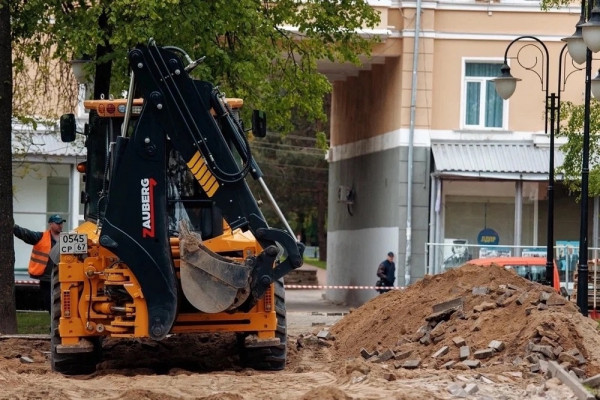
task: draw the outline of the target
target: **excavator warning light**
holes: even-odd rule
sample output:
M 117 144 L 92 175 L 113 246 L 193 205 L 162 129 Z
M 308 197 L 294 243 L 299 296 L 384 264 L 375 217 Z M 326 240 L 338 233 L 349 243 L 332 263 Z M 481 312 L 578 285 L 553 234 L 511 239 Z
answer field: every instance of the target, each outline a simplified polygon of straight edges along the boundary
M 87 162 L 86 161 L 78 163 L 76 167 L 77 171 L 81 173 L 85 173 L 86 171 Z
M 116 109 L 114 104 L 110 103 L 106 105 L 106 112 L 109 114 L 114 114 Z

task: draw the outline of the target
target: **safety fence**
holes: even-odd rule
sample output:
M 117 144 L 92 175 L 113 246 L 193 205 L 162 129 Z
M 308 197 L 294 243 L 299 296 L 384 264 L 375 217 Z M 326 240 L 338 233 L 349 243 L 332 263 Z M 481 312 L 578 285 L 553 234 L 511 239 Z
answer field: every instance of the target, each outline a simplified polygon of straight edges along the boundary
M 497 257 L 536 257 L 547 258 L 547 246 L 484 245 L 471 244 L 465 239 L 446 239 L 444 243 L 425 243 L 425 274 L 437 274 L 462 265 L 473 259 Z M 570 292 L 573 287 L 573 275 L 577 271 L 579 259 L 579 241 L 557 241 L 553 249 L 553 259 L 556 264 L 562 286 Z M 589 247 L 588 252 L 588 260 L 597 259 L 600 254 L 600 248 Z

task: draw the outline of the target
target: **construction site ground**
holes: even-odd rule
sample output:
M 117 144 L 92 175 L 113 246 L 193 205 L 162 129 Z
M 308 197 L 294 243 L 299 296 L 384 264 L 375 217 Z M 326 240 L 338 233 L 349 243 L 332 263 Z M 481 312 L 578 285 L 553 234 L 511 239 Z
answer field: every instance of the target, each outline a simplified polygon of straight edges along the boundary
M 576 306 L 540 285 L 527 281 L 504 269 L 468 265 L 436 276 L 428 276 L 404 290 L 395 290 L 376 297 L 357 309 L 329 303 L 320 290 L 286 290 L 288 329 L 288 359 L 285 371 L 267 372 L 242 368 L 237 355 L 235 335 L 225 333 L 210 335 L 175 335 L 159 342 L 140 340 L 104 340 L 104 359 L 93 374 L 69 377 L 50 371 L 49 342 L 46 337 L 30 338 L 0 337 L 0 399 L 202 399 L 206 400 L 295 399 L 341 400 L 348 399 L 590 399 L 600 372 L 600 336 L 596 322 L 581 315 Z

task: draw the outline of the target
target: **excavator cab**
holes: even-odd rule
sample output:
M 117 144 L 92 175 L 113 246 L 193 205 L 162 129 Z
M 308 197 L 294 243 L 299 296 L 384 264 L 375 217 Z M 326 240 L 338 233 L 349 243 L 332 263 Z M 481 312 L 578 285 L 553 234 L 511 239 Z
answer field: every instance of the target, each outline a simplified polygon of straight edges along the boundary
M 240 339 L 240 356 L 247 366 L 262 369 L 281 369 L 285 367 L 286 348 L 285 300 L 283 282 L 285 274 L 302 265 L 303 245 L 298 242 L 263 180 L 261 171 L 252 156 L 250 145 L 236 111 L 244 104 L 241 99 L 226 99 L 218 89 L 208 82 L 193 80 L 188 73 L 195 63 L 179 48 L 159 47 L 151 40 L 147 46 L 139 46 L 128 53 L 132 73 L 129 93 L 140 93 L 140 98 L 88 100 L 89 118 L 84 130 L 87 158 L 77 169 L 85 174 L 85 189 L 81 195 L 86 222 L 60 239 L 61 243 L 76 243 L 76 246 L 61 246 L 60 261 L 52 276 L 53 295 L 51 356 L 53 370 L 67 374 L 85 373 L 94 369 L 104 337 L 139 337 L 161 340 L 170 334 L 235 331 Z M 281 219 L 285 229 L 268 226 L 246 181 L 250 177 L 258 181 Z M 73 140 L 74 117 L 67 115 L 61 118 L 61 137 L 66 141 Z M 266 135 L 266 115 L 253 112 L 253 135 L 259 137 Z

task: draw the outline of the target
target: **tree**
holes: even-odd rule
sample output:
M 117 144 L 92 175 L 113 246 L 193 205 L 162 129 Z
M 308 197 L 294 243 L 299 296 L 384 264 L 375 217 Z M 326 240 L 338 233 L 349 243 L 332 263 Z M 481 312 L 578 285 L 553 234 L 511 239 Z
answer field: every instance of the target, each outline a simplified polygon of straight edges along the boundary
M 109 80 L 111 94 L 127 88 L 128 75 L 126 54 L 129 49 L 153 37 L 159 45 L 176 46 L 186 51 L 195 59 L 206 56 L 205 60 L 193 73 L 198 78 L 218 83 L 228 96 L 244 98 L 248 109 L 257 108 L 268 111 L 271 128 L 275 131 L 288 131 L 292 129 L 292 110 L 308 120 L 324 119 L 322 105 L 324 94 L 332 89 L 326 78 L 317 72 L 317 60 L 359 63 L 358 54 L 369 54 L 373 38 L 366 38 L 358 34 L 358 30 L 365 27 L 374 27 L 379 20 L 378 13 L 364 0 L 281 0 L 274 2 L 255 0 L 170 0 L 166 1 L 146 0 L 109 0 L 58 2 L 28 0 L 22 11 L 45 6 L 43 13 L 35 20 L 26 17 L 27 24 L 35 25 L 35 31 L 45 33 L 54 49 L 53 56 L 65 61 L 85 55 L 95 55 L 96 77 L 96 84 L 106 88 Z M 94 98 L 100 93 L 95 89 Z
M 300 236 L 302 241 L 308 245 L 318 245 L 321 260 L 325 260 L 326 254 L 326 202 L 328 186 L 328 166 L 325 157 L 325 132 L 319 130 L 320 124 L 294 120 L 295 129 L 288 135 L 282 136 L 271 132 L 266 138 L 253 140 L 251 147 L 253 156 L 265 174 L 265 179 L 295 234 Z M 274 226 L 283 227 L 273 209 L 267 205 L 261 208 L 270 225 Z M 250 182 L 253 192 L 260 198 L 262 191 L 258 184 L 254 182 Z
M 11 142 L 12 120 L 12 65 L 11 14 L 9 6 L 9 0 L 1 0 L 0 5 L 0 134 L 0 184 L 0 259 L 0 294 L 0 333 L 16 333 L 17 328 L 16 319 L 14 287 L 14 267 L 15 257 L 14 252 L 12 188 L 12 161 Z
M 564 182 L 570 190 L 577 193 L 581 191 L 581 178 L 582 158 L 583 136 L 584 114 L 584 105 L 576 105 L 570 102 L 561 102 L 561 120 L 564 121 L 559 131 L 558 137 L 567 137 L 567 142 L 559 148 L 565 155 L 564 162 L 556 171 L 564 175 Z M 593 99 L 590 105 L 590 130 L 589 153 L 589 182 L 588 189 L 590 197 L 600 196 L 600 101 Z

